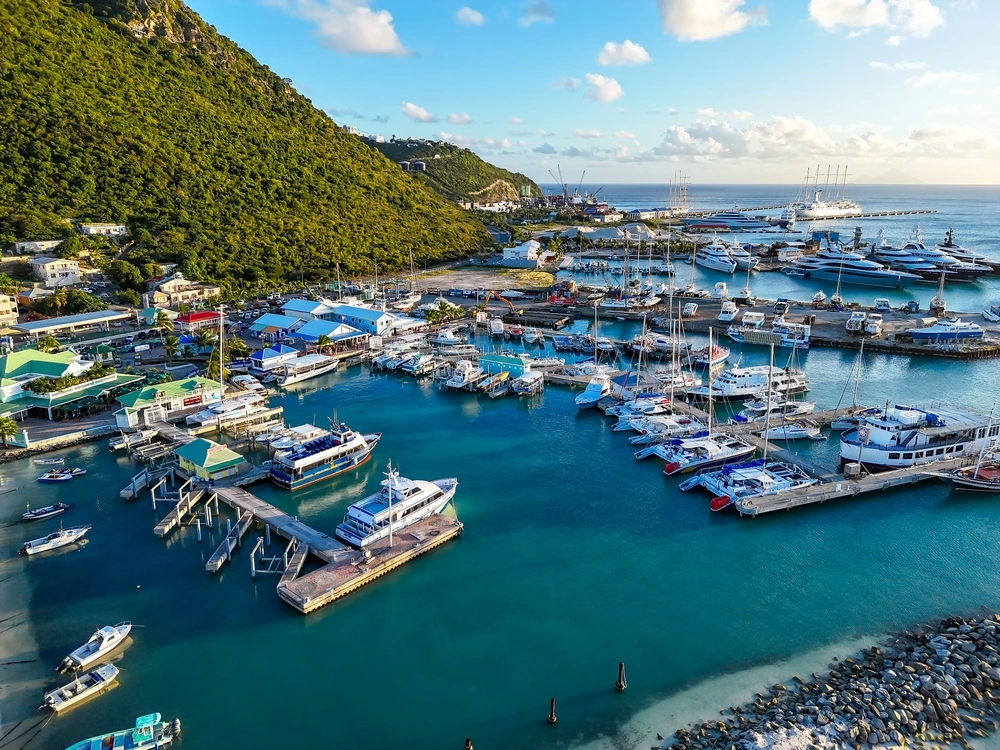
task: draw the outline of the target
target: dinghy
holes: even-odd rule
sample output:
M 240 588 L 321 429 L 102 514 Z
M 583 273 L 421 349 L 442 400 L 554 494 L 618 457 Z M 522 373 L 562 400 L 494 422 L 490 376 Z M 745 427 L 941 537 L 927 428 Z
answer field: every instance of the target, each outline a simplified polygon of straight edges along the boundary
M 63 457 L 58 457 L 56 458 L 34 459 L 33 463 L 37 465 L 62 465 L 65 460 Z
M 43 707 L 49 708 L 57 713 L 71 707 L 89 697 L 100 694 L 111 687 L 119 675 L 119 669 L 112 664 L 106 663 L 81 676 L 78 675 L 74 681 L 45 694 Z

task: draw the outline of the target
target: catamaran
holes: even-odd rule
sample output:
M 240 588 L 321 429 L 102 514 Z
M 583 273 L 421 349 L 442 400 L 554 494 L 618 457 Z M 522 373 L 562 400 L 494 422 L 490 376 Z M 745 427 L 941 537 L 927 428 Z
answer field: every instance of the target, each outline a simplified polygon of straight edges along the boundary
M 45 537 L 25 542 L 22 546 L 20 552 L 29 556 L 35 554 L 55 549 L 72 544 L 80 540 L 91 529 L 90 525 L 71 527 L 65 529 L 61 528 Z
M 73 681 L 45 694 L 43 707 L 47 707 L 57 713 L 67 709 L 90 697 L 102 693 L 111 687 L 116 680 L 120 670 L 111 663 L 106 663 L 82 675 L 77 675 Z
M 432 515 L 439 514 L 454 497 L 459 482 L 455 477 L 430 481 L 408 479 L 400 476 L 390 462 L 379 492 L 351 505 L 342 523 L 337 526 L 335 533 L 336 538 L 358 549 L 362 549 L 384 538 L 389 538 L 391 547 L 392 535 Z
M 285 489 L 293 490 L 313 484 L 354 468 L 366 461 L 381 437 L 381 433 L 363 434 L 355 432 L 342 423 L 332 423 L 330 431 L 326 434 L 298 445 L 289 450 L 276 453 L 269 468 L 269 476 L 274 483 Z
M 73 744 L 65 750 L 106 750 L 122 748 L 124 750 L 160 750 L 173 742 L 181 733 L 180 719 L 175 719 L 171 722 L 163 721 L 160 713 L 153 713 L 136 719 L 135 727 L 98 735 Z
M 817 480 L 811 477 L 795 464 L 784 462 L 767 463 L 766 457 L 747 462 L 736 463 L 713 471 L 702 472 L 682 482 L 679 486 L 680 491 L 688 491 L 697 487 L 703 487 L 715 495 L 710 506 L 713 511 L 721 510 L 740 500 L 747 498 L 779 494 L 789 490 L 814 485 Z
M 87 642 L 76 649 L 63 659 L 58 669 L 59 672 L 74 671 L 86 668 L 123 644 L 131 630 L 132 626 L 130 622 L 125 621 L 113 626 L 103 626 L 94 633 Z

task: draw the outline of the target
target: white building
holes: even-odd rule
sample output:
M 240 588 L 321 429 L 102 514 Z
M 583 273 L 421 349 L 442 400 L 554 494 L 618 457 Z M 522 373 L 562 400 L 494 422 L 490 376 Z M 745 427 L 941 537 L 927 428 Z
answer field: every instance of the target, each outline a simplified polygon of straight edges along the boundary
M 607 212 L 609 213 L 595 214 L 590 218 L 593 223 L 604 223 L 602 224 L 617 223 L 623 219 L 623 214 L 616 212 Z
M 503 259 L 501 263 L 505 267 L 528 268 L 537 268 L 539 261 L 539 251 L 541 244 L 536 240 L 528 240 L 528 241 L 513 247 L 505 247 L 503 250 Z
M 72 285 L 80 283 L 82 278 L 78 261 L 44 256 L 29 261 L 36 278 L 43 282 L 47 288 L 53 288 Z
M 35 254 L 47 252 L 59 246 L 65 240 L 59 239 L 41 240 L 16 242 L 13 247 L 15 254 Z
M 0 327 L 8 327 L 17 323 L 19 313 L 18 304 L 16 297 L 0 294 Z
M 123 225 L 104 223 L 85 223 L 79 225 L 80 234 L 89 235 L 120 236 L 124 236 L 128 234 L 127 226 Z

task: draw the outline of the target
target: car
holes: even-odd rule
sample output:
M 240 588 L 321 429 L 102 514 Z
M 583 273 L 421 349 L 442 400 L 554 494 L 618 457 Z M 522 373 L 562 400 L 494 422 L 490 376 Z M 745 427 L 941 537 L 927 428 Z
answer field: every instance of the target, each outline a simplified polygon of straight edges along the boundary
M 780 316 L 786 314 L 789 310 L 789 305 L 787 301 L 783 300 L 779 300 L 775 302 L 773 309 L 775 314 Z
M 132 335 L 131 335 L 124 337 L 123 342 L 125 345 L 129 345 L 133 343 L 135 339 L 136 338 Z
M 122 321 L 114 321 L 109 325 L 116 328 L 120 328 L 124 325 Z

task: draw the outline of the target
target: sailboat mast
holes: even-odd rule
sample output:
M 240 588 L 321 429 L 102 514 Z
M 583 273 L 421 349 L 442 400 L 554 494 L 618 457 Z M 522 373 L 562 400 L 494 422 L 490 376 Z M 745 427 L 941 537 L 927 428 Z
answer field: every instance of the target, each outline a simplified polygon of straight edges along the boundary
M 219 340 L 218 344 L 219 362 L 220 395 L 220 399 L 223 395 L 225 390 L 224 381 L 224 321 L 225 317 L 223 312 L 224 306 L 220 304 L 219 311 L 220 316 L 219 323 Z
M 770 344 L 770 352 L 768 372 L 768 379 L 765 418 L 763 457 L 766 467 L 766 462 L 769 445 L 768 435 L 770 422 L 770 410 L 772 403 L 772 389 L 771 384 L 773 376 L 774 354 L 774 344 Z
M 707 429 L 710 435 L 712 430 L 713 403 L 712 398 L 712 378 L 711 369 L 709 366 L 709 372 L 708 376 L 709 380 L 708 393 L 708 420 Z M 709 341 L 708 345 L 709 353 L 709 357 L 711 357 L 712 343 L 712 330 L 710 326 L 709 331 Z
M 862 337 L 859 353 L 856 377 L 852 397 L 852 413 L 857 407 L 857 396 L 860 380 L 863 357 L 864 340 Z
M 989 438 L 992 425 L 992 419 L 995 407 L 995 406 L 991 409 L 984 435 L 984 441 L 978 457 L 975 470 L 973 475 L 973 479 L 978 479 L 981 466 L 986 449 L 990 442 Z
M 392 547 L 393 543 L 393 527 L 392 502 L 394 479 L 394 475 L 390 461 L 388 465 L 388 470 L 387 474 L 388 478 L 388 499 L 389 521 L 389 546 Z

